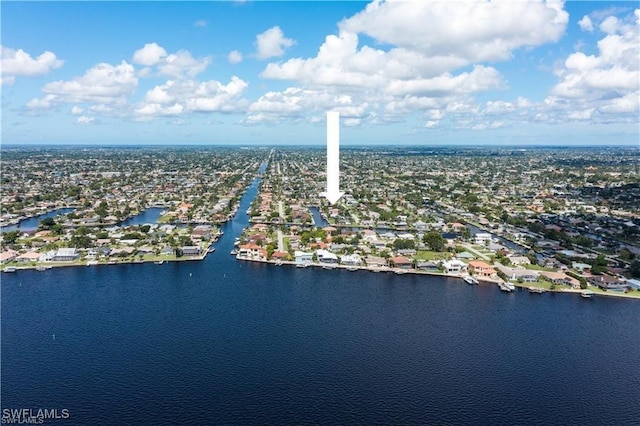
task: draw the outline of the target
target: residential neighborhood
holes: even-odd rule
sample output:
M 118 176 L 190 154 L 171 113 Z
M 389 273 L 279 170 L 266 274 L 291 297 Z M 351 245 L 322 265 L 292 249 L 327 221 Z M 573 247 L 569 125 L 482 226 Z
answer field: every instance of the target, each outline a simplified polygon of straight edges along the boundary
M 480 281 L 556 290 L 596 290 L 639 296 L 640 230 L 638 152 L 627 148 L 557 150 L 538 148 L 532 150 L 424 148 L 407 153 L 406 149 L 345 148 L 341 161 L 341 184 L 346 194 L 333 205 L 320 195 L 326 182 L 324 150 L 296 148 L 242 149 L 205 148 L 184 149 L 162 148 L 64 150 L 51 148 L 5 150 L 2 183 L 2 246 L 0 262 L 5 270 L 66 265 L 85 265 L 201 259 L 214 249 L 220 226 L 236 213 L 239 198 L 259 175 L 259 191 L 246 213 L 250 221 L 234 251 L 238 259 L 285 264 L 393 272 L 473 277 Z

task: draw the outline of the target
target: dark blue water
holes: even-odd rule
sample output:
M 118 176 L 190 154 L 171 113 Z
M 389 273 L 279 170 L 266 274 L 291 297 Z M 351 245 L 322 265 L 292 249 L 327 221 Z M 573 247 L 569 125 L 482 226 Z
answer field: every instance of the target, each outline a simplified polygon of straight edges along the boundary
M 60 208 L 47 213 L 36 216 L 26 219 L 21 220 L 17 225 L 11 225 L 1 228 L 1 232 L 6 232 L 16 230 L 27 232 L 37 230 L 40 221 L 48 217 L 54 217 L 72 212 L 76 208 Z
M 157 223 L 165 209 L 161 208 L 153 207 L 144 210 L 138 214 L 119 223 L 119 226 L 129 226 L 136 225 L 153 224 Z
M 326 221 L 322 216 L 318 208 L 316 207 L 309 207 L 309 211 L 311 212 L 313 220 L 314 220 L 314 226 L 321 228 L 325 227 L 330 226 L 329 222 Z
M 636 301 L 556 295 L 504 294 L 491 285 L 469 286 L 453 279 L 340 270 L 304 269 L 240 262 L 228 255 L 234 239 L 247 224 L 245 212 L 257 189 L 255 185 L 244 196 L 236 220 L 226 225 L 217 250 L 202 262 L 65 268 L 42 272 L 26 271 L 2 275 L 2 408 L 67 408 L 72 416 L 59 424 L 428 424 L 637 424 L 640 417 L 640 304 Z

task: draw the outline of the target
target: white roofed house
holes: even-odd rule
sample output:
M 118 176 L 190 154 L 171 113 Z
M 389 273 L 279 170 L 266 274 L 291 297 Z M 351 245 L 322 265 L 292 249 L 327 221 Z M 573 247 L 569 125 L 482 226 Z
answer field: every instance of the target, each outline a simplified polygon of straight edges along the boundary
M 301 264 L 312 263 L 313 259 L 313 253 L 311 253 L 300 251 L 294 251 L 294 256 L 296 264 Z
M 346 265 L 354 266 L 358 266 L 362 264 L 362 260 L 360 256 L 357 254 L 351 254 L 349 255 L 342 255 L 340 258 L 341 264 Z
M 442 265 L 446 272 L 451 273 L 457 273 L 462 272 L 467 270 L 467 264 L 457 259 L 454 259 L 442 262 Z
M 485 246 L 491 243 L 492 235 L 489 233 L 476 233 L 474 236 L 474 243 L 478 245 L 485 245 Z
M 76 248 L 59 248 L 53 257 L 53 261 L 58 262 L 71 262 L 77 260 L 80 256 Z
M 328 251 L 323 249 L 320 249 L 316 251 L 317 258 L 320 263 L 325 263 L 334 264 L 338 263 L 338 256 Z

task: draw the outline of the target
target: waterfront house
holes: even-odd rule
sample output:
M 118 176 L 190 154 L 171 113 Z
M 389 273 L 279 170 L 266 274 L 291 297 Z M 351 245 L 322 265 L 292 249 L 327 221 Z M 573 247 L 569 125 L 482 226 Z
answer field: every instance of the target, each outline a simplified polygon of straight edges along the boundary
M 40 253 L 36 252 L 27 252 L 23 254 L 22 253 L 19 257 L 18 255 L 15 260 L 19 262 L 33 262 L 38 261 L 41 255 Z
M 289 256 L 289 253 L 287 252 L 274 251 L 272 254 L 272 259 L 279 260 L 287 260 Z
M 0 264 L 3 264 L 9 262 L 13 260 L 17 257 L 17 252 L 16 252 L 12 250 L 8 250 L 1 253 L 0 254 Z
M 316 251 L 317 258 L 320 263 L 334 264 L 338 263 L 338 258 L 335 254 L 323 249 L 320 249 Z
M 412 261 L 408 258 L 403 256 L 399 256 L 395 257 L 390 260 L 394 267 L 402 269 L 411 269 L 413 265 Z
M 201 254 L 202 252 L 201 248 L 198 246 L 183 246 L 182 248 L 181 246 L 182 254 L 185 256 L 197 256 Z
M 432 261 L 420 261 L 416 263 L 416 269 L 431 272 L 438 272 L 440 271 L 439 267 L 437 263 Z
M 482 261 L 473 260 L 469 262 L 467 267 L 470 273 L 472 273 L 477 276 L 482 277 L 493 278 L 497 276 L 496 270 L 490 265 Z
M 574 278 L 569 276 L 563 272 L 547 271 L 542 271 L 539 276 L 545 280 L 557 285 L 569 285 L 575 288 L 580 288 L 580 281 Z
M 79 254 L 76 248 L 59 248 L 56 253 L 53 257 L 53 261 L 58 262 L 71 262 L 76 260 L 79 258 Z
M 387 263 L 385 259 L 381 257 L 371 256 L 367 256 L 365 259 L 367 266 L 376 267 L 383 267 L 387 266 Z
M 517 267 L 513 268 L 506 266 L 501 265 L 497 265 L 498 270 L 502 271 L 506 275 L 508 279 L 513 281 L 520 280 L 524 282 L 534 282 L 538 280 L 538 272 Z
M 447 273 L 458 273 L 463 272 L 467 270 L 467 264 L 457 259 L 453 259 L 446 261 L 442 262 L 443 267 Z
M 296 250 L 294 253 L 294 257 L 296 264 L 303 264 L 312 263 L 313 259 L 313 253 L 310 253 Z
M 362 260 L 360 256 L 357 254 L 351 254 L 349 255 L 344 255 L 340 256 L 340 263 L 344 265 L 353 266 L 358 266 L 362 264 Z

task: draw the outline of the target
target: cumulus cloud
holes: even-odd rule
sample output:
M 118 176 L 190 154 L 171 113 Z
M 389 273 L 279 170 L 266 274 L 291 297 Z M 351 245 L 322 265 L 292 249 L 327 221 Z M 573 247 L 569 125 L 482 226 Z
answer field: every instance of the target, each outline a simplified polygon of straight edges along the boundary
M 157 67 L 158 74 L 174 78 L 192 77 L 204 71 L 211 63 L 211 57 L 194 58 L 190 52 L 185 50 L 180 50 L 175 53 L 170 54 L 161 46 L 154 42 L 145 44 L 145 46 L 135 51 L 131 62 L 147 67 L 140 71 L 140 76 L 152 76 L 151 67 Z
M 594 26 L 592 21 L 588 15 L 585 15 L 578 23 L 579 27 L 584 31 L 593 32 L 594 30 Z
M 279 26 L 275 26 L 258 35 L 257 34 L 255 43 L 257 50 L 256 55 L 258 59 L 265 59 L 282 56 L 287 48 L 291 47 L 296 43 L 295 40 L 291 39 L 285 37 L 283 32 Z
M 203 82 L 199 82 L 191 80 L 169 80 L 165 84 L 156 86 L 147 92 L 143 102 L 134 110 L 138 116 L 145 116 L 149 117 L 178 115 L 188 112 L 237 112 L 245 105 L 241 95 L 248 86 L 246 82 L 235 76 L 226 85 L 214 80 Z
M 509 60 L 516 49 L 537 46 L 559 40 L 566 28 L 568 17 L 561 1 L 509 2 L 474 0 L 464 2 L 396 1 L 372 1 L 363 11 L 339 22 L 339 33 L 328 35 L 315 56 L 269 63 L 260 75 L 264 78 L 292 81 L 313 90 L 323 90 L 353 94 L 357 99 L 356 103 L 368 105 L 370 115 L 378 121 L 397 121 L 399 117 L 416 110 L 439 109 L 458 102 L 469 103 L 466 98 L 474 94 L 507 87 L 507 83 L 497 69 L 482 63 Z M 361 43 L 364 34 L 378 43 L 374 46 Z M 430 125 L 435 126 L 440 120 L 429 119 Z M 268 114 L 268 110 L 261 110 L 260 114 Z M 377 116 L 376 108 L 383 113 Z
M 533 2 L 509 1 L 496 1 L 488 2 L 483 0 L 444 2 L 412 0 L 408 1 L 373 1 L 361 12 L 340 22 L 340 28 L 349 32 L 369 35 L 378 41 L 420 52 L 430 57 L 443 56 L 452 56 L 463 59 L 468 63 L 482 61 L 492 61 L 509 59 L 514 49 L 524 46 L 536 46 L 546 43 L 556 41 L 563 35 L 568 21 L 568 13 L 563 10 L 563 2 L 554 0 Z
M 152 66 L 156 65 L 162 61 L 167 55 L 167 53 L 165 49 L 154 42 L 145 44 L 144 47 L 135 51 L 132 60 L 133 63 L 146 66 Z
M 205 20 L 199 20 L 195 22 L 194 23 L 194 27 L 201 28 L 207 27 L 208 26 L 208 22 Z
M 640 46 L 638 42 L 640 35 L 640 8 L 634 14 L 621 19 L 611 16 L 604 19 L 598 28 L 606 34 L 597 43 L 597 53 L 592 55 L 576 52 L 568 56 L 562 67 L 555 71 L 560 80 L 550 91 L 551 98 L 572 100 L 577 108 L 583 108 L 572 114 L 568 118 L 581 119 L 591 118 L 595 115 L 586 113 L 594 109 L 603 112 L 610 112 L 626 110 L 630 112 L 637 111 L 637 102 L 629 102 L 629 99 L 640 97 Z
M 57 81 L 46 84 L 42 90 L 46 94 L 54 96 L 57 102 L 94 102 L 105 103 L 122 102 L 134 92 L 138 82 L 133 65 L 123 61 L 116 66 L 106 63 L 100 63 L 88 70 L 84 75 L 69 81 Z
M 33 77 L 47 74 L 52 70 L 62 67 L 64 61 L 58 59 L 54 53 L 46 51 L 34 58 L 28 53 L 21 49 L 15 50 L 4 46 L 0 46 L 0 72 L 2 84 L 14 84 L 16 76 L 22 76 Z
M 236 64 L 242 62 L 243 58 L 243 57 L 242 53 L 236 50 L 234 50 L 229 53 L 227 57 L 228 62 L 232 64 Z
M 71 114 L 75 115 L 79 115 L 83 113 L 84 111 L 84 109 L 80 107 L 76 106 L 73 106 L 71 110 Z

